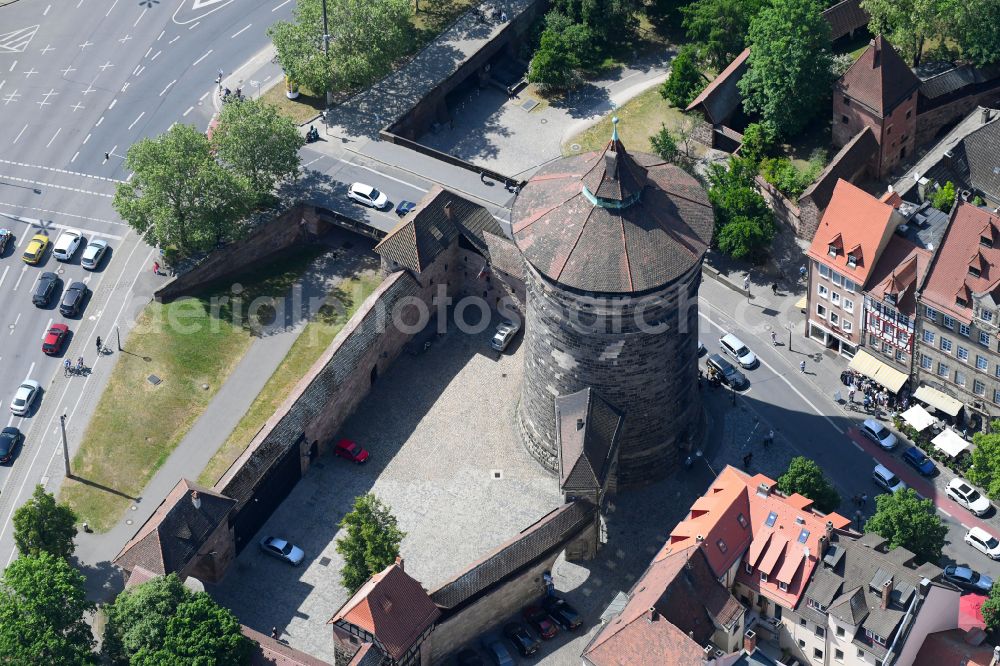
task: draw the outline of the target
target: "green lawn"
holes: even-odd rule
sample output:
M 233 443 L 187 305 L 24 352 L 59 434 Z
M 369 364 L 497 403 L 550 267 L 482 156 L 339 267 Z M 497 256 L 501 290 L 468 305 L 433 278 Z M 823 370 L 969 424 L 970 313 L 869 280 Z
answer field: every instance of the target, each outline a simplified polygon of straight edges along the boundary
M 328 296 L 327 302 L 303 330 L 276 371 L 272 375 L 246 413 L 200 475 L 198 481 L 202 485 L 213 486 L 239 456 L 264 424 L 283 402 L 298 382 L 326 350 L 343 327 L 364 301 L 381 283 L 382 277 L 375 271 L 368 271 L 353 279 L 342 281 Z
M 246 310 L 256 296 L 272 295 L 281 298 L 321 250 L 311 248 L 235 281 L 243 285 L 243 305 L 239 324 L 233 324 L 233 309 L 229 304 L 212 312 L 211 299 L 215 294 L 232 295 L 229 286 L 203 296 L 164 304 L 153 302 L 144 309 L 124 343 L 111 376 L 86 431 L 79 450 L 72 462 L 73 479 L 67 479 L 62 486 L 61 499 L 69 503 L 83 520 L 100 533 L 114 526 L 135 497 L 141 496 L 150 478 L 155 474 L 204 410 L 251 344 L 253 332 Z M 155 386 L 147 379 L 154 374 L 162 382 Z

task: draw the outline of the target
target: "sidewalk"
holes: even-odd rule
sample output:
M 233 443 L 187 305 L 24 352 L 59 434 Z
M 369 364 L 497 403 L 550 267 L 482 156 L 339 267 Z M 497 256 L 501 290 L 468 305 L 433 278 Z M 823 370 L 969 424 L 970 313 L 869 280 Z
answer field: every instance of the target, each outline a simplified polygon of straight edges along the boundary
M 112 598 L 120 585 L 120 577 L 110 563 L 120 550 L 151 515 L 181 478 L 196 479 L 211 458 L 228 437 L 282 361 L 310 318 L 322 303 L 323 299 L 338 282 L 351 276 L 364 265 L 365 258 L 357 253 L 343 253 L 334 258 L 330 252 L 316 259 L 298 282 L 302 289 L 301 314 L 293 313 L 294 323 L 270 332 L 255 339 L 242 359 L 184 438 L 146 486 L 140 499 L 114 528 L 103 534 L 81 532 L 78 536 L 75 555 L 87 576 L 88 595 L 93 599 Z

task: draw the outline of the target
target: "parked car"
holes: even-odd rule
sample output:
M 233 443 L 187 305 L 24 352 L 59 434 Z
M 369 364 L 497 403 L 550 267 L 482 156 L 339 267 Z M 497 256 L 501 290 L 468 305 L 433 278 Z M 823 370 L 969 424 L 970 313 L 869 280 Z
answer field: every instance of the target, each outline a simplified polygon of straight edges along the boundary
M 954 565 L 950 565 L 944 568 L 943 577 L 947 580 L 968 591 L 988 593 L 992 587 L 994 581 L 991 577 L 981 574 L 968 567 Z
M 991 504 L 989 500 L 983 496 L 966 480 L 960 478 L 956 478 L 948 483 L 946 490 L 946 495 L 951 499 L 964 508 L 978 516 L 983 516 L 990 510 Z
M 259 543 L 263 552 L 295 566 L 300 565 L 304 559 L 304 551 L 285 540 L 280 538 L 268 536 L 262 539 Z
M 897 444 L 897 438 L 890 431 L 877 421 L 873 419 L 866 419 L 863 423 L 860 429 L 861 433 L 868 438 L 876 443 L 882 448 L 886 450 L 892 450 Z
M 873 470 L 872 477 L 875 483 L 883 489 L 894 493 L 904 489 L 908 486 L 887 468 L 878 463 Z
M 402 200 L 396 205 L 395 211 L 400 217 L 405 215 L 416 207 L 416 203 L 411 201 L 406 200 Z
M 515 666 L 514 660 L 507 648 L 499 639 L 495 639 L 487 642 L 484 646 L 491 659 L 496 666 Z
M 543 639 L 550 639 L 556 636 L 558 632 L 557 625 L 552 621 L 541 607 L 535 606 L 527 606 L 522 612 L 524 618 L 536 631 Z
M 43 234 L 35 234 L 29 242 L 22 256 L 22 260 L 29 265 L 36 265 L 41 262 L 45 252 L 49 245 L 49 237 Z
M 62 348 L 69 331 L 68 326 L 63 323 L 55 323 L 50 326 L 43 338 L 42 345 L 42 352 L 48 355 L 54 355 L 59 353 Z
M 576 609 L 563 599 L 553 596 L 546 596 L 543 601 L 543 607 L 552 619 L 563 629 L 569 631 L 575 630 L 581 626 L 582 622 L 579 614 Z
M 95 270 L 100 264 L 109 247 L 107 241 L 98 239 L 89 241 L 85 249 L 81 258 L 81 265 L 84 269 Z
M 736 389 L 740 389 L 748 384 L 746 376 L 718 354 L 710 354 L 707 358 L 706 363 L 709 368 L 715 371 L 724 383 Z
M 456 659 L 458 666 L 485 666 L 485 663 L 479 653 L 472 649 L 467 648 L 461 651 L 456 655 Z
M 65 262 L 71 259 L 78 249 L 83 238 L 82 234 L 79 230 L 71 229 L 65 229 L 61 234 L 54 245 L 52 253 L 56 260 Z
M 719 338 L 719 342 L 725 353 L 733 357 L 738 362 L 741 367 L 749 369 L 755 367 L 758 362 L 757 358 L 742 341 L 735 336 L 728 333 Z
M 706 349 L 703 343 L 699 340 L 697 344 L 697 353 L 698 357 L 702 356 L 706 351 Z
M 540 646 L 540 640 L 531 634 L 529 630 L 523 625 L 517 622 L 512 622 L 504 625 L 503 632 L 506 637 L 523 656 L 528 656 L 536 652 Z
M 80 313 L 88 291 L 86 284 L 82 282 L 73 282 L 64 292 L 60 306 L 60 312 L 66 316 L 76 316 Z
M 973 527 L 967 533 L 964 538 L 965 542 L 974 548 L 986 555 L 993 560 L 1000 560 L 1000 540 L 983 529 L 978 527 Z
M 17 427 L 5 427 L 0 433 L 0 463 L 5 464 L 10 462 L 23 441 L 23 436 Z
M 59 278 L 55 272 L 43 272 L 36 281 L 32 295 L 32 300 L 33 304 L 39 307 L 44 307 L 48 305 L 59 284 Z
M 338 456 L 359 464 L 367 461 L 369 457 L 369 452 L 361 447 L 355 441 L 344 438 L 338 441 L 334 448 L 334 453 Z
M 520 325 L 516 323 L 508 321 L 503 321 L 497 328 L 490 342 L 490 346 L 497 351 L 502 352 L 507 348 L 520 329 Z
M 24 416 L 29 413 L 40 392 L 40 385 L 37 381 L 30 379 L 26 379 L 19 387 L 16 392 L 10 406 L 11 412 L 16 416 Z
M 9 230 L 4 228 L 0 228 L 0 257 L 5 253 L 8 246 L 14 238 L 13 233 Z
M 902 460 L 916 469 L 921 475 L 929 477 L 934 475 L 936 471 L 936 466 L 918 447 L 912 446 L 902 453 Z
M 375 188 L 369 185 L 358 182 L 350 184 L 348 192 L 348 198 L 361 204 L 376 209 L 382 209 L 386 207 L 388 203 L 388 199 L 386 195 Z

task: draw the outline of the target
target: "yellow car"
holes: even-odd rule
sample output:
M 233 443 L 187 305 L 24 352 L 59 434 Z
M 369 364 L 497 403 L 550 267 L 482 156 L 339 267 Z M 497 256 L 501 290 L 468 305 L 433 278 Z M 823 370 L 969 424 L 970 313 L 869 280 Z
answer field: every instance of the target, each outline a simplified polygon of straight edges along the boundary
M 50 242 L 48 237 L 43 234 L 36 234 L 30 241 L 22 256 L 24 262 L 31 265 L 35 265 L 39 263 L 43 257 L 46 250 Z

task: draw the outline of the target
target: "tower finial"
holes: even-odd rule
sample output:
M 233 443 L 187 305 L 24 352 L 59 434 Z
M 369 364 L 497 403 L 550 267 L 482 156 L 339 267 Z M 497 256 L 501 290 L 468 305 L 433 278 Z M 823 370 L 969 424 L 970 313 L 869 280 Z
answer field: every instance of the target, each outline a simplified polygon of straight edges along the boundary
M 617 126 L 619 119 L 616 115 L 612 119 L 613 128 L 612 141 L 617 143 L 619 140 Z

